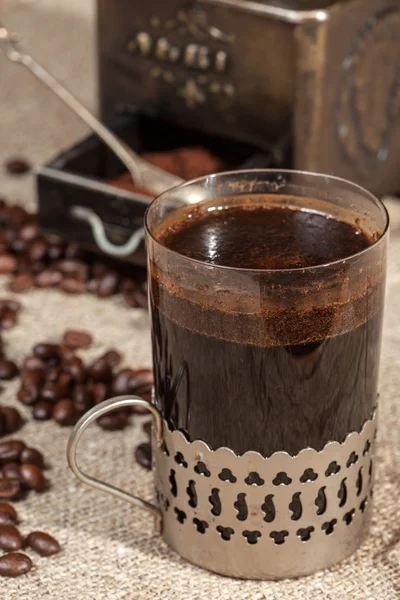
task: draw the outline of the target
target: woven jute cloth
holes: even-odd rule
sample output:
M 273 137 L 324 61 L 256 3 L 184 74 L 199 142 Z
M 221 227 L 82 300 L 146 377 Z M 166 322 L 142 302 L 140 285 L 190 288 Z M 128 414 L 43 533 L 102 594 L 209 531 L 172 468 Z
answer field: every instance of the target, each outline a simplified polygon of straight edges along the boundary
M 302 579 L 277 582 L 257 582 L 228 579 L 206 572 L 187 563 L 170 550 L 154 532 L 152 518 L 147 514 L 107 495 L 88 488 L 76 481 L 67 466 L 65 452 L 70 429 L 63 429 L 52 423 L 36 423 L 31 419 L 29 410 L 24 410 L 27 422 L 20 434 L 27 442 L 43 451 L 48 458 L 51 489 L 42 495 L 32 494 L 18 505 L 23 533 L 38 529 L 50 531 L 64 547 L 62 553 L 49 559 L 31 554 L 35 567 L 29 574 L 15 580 L 0 579 L 0 600 L 131 600 L 300 600 L 313 599 L 396 600 L 400 598 L 400 405 L 398 401 L 400 386 L 400 328 L 398 299 L 400 295 L 400 200 L 387 200 L 392 219 L 391 246 L 380 385 L 379 439 L 376 464 L 375 506 L 371 534 L 356 554 L 334 568 Z M 94 346 L 80 354 L 88 361 L 112 346 L 123 352 L 125 365 L 134 366 L 151 366 L 148 318 L 143 310 L 128 310 L 118 297 L 103 301 L 90 296 L 70 297 L 55 291 L 36 290 L 17 297 L 23 306 L 18 325 L 4 335 L 8 355 L 20 363 L 33 344 L 41 340 L 58 341 L 64 330 L 73 326 L 94 333 Z M 92 0 L 10 0 L 0 3 L 0 17 L 22 33 L 28 47 L 90 106 L 94 106 Z M 0 58 L 0 164 L 12 154 L 25 155 L 34 165 L 46 160 L 85 132 L 74 117 L 23 71 Z M 134 463 L 133 449 L 144 437 L 141 428 L 141 417 L 127 429 L 116 433 L 103 432 L 96 426 L 91 427 L 81 444 L 81 466 L 95 476 L 149 499 L 153 498 L 152 475 Z M 0 176 L 0 195 L 34 209 L 33 176 L 12 180 L 3 171 Z M 0 402 L 16 405 L 17 380 L 6 385 Z M 0 281 L 0 297 L 10 297 L 5 276 Z

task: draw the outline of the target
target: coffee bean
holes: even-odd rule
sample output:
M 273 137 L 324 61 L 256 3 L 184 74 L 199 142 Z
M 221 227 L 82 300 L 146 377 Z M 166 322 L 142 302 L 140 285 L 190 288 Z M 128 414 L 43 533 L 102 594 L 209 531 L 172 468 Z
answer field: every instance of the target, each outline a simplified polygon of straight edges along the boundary
M 62 280 L 62 275 L 60 271 L 53 269 L 48 268 L 42 271 L 36 275 L 35 280 L 35 285 L 40 288 L 49 288 L 57 286 Z
M 113 394 L 117 396 L 122 395 L 126 395 L 130 393 L 129 388 L 129 379 L 136 373 L 131 369 L 127 368 L 120 371 L 115 377 L 112 386 L 112 390 Z
M 54 367 L 49 368 L 45 373 L 45 378 L 46 382 L 51 383 L 53 383 L 58 382 L 61 372 L 61 371 L 60 367 L 52 366 Z
M 43 370 L 45 369 L 45 365 L 43 361 L 39 358 L 35 356 L 29 356 L 25 358 L 23 365 L 23 370 L 28 370 L 28 371 L 32 370 L 34 371 L 39 370 Z
M 75 388 L 73 395 L 73 403 L 75 410 L 77 414 L 82 415 L 88 411 L 92 407 L 94 403 L 93 396 L 91 389 L 81 384 L 77 384 Z
M 82 348 L 87 348 L 91 345 L 93 340 L 92 336 L 88 333 L 83 331 L 71 330 L 67 330 L 64 334 L 63 339 L 63 343 L 68 346 L 75 349 Z
M 50 420 L 52 417 L 53 405 L 50 401 L 41 400 L 35 404 L 33 408 L 33 412 L 32 415 L 35 420 L 42 421 Z
M 14 378 L 18 373 L 18 369 L 16 365 L 13 361 L 4 359 L 0 359 L 0 380 L 10 380 Z
M 122 360 L 122 358 L 121 354 L 117 351 L 113 349 L 108 351 L 100 358 L 106 361 L 110 366 L 112 368 L 118 366 Z
M 139 395 L 146 392 L 151 391 L 154 381 L 153 374 L 152 370 L 146 369 L 137 370 L 129 379 L 128 384 L 129 393 L 135 394 Z
M 59 378 L 58 381 L 59 396 L 62 397 L 69 397 L 70 387 L 71 389 L 72 378 L 70 374 L 68 373 L 62 373 Z
M 5 464 L 2 469 L 4 477 L 7 479 L 18 479 L 22 482 L 21 478 L 19 464 L 15 462 L 10 462 L 6 464 Z
M 11 518 L 14 523 L 18 521 L 18 516 L 16 511 L 13 506 L 8 503 L 2 502 L 0 502 L 0 513 L 6 514 Z
M 46 383 L 43 387 L 40 393 L 40 399 L 54 403 L 58 400 L 60 399 L 60 391 L 58 385 L 54 383 Z
M 23 548 L 23 540 L 21 535 L 17 528 L 13 525 L 0 525 L 0 549 L 10 552 L 19 550 Z
M 13 312 L 19 312 L 21 309 L 21 303 L 15 300 L 10 298 L 5 298 L 7 299 L 1 299 L 0 302 L 0 310 L 6 309 Z
M 14 525 L 14 522 L 12 518 L 6 513 L 0 512 L 0 526 L 3 525 Z
M 100 417 L 97 421 L 98 425 L 103 428 L 102 429 L 110 431 L 114 431 L 122 429 L 127 425 L 128 421 L 128 416 L 126 412 L 115 411 L 115 413 L 107 414 Z
M 104 358 L 100 358 L 91 364 L 88 369 L 88 376 L 95 382 L 108 383 L 112 381 L 113 376 L 112 369 L 110 365 Z
M 43 371 L 42 371 L 38 369 L 36 370 L 31 370 L 23 371 L 21 378 L 21 381 L 22 387 L 25 386 L 33 385 L 38 386 L 42 383 L 43 379 Z
M 44 468 L 44 458 L 42 453 L 36 449 L 29 447 L 25 447 L 21 453 L 20 458 L 21 463 L 33 464 L 42 469 Z M 1 506 L 0 509 L 1 511 Z
M 94 405 L 97 405 L 109 397 L 109 390 L 106 384 L 102 383 L 95 383 L 90 386 L 92 392 Z
M 63 426 L 66 426 L 74 424 L 76 420 L 76 416 L 74 406 L 72 400 L 68 399 L 62 399 L 57 402 L 53 409 L 52 415 L 54 420 L 59 424 Z
M 152 468 L 152 453 L 151 444 L 147 442 L 143 442 L 136 447 L 135 453 L 135 457 L 137 462 L 143 467 L 149 470 Z
M 47 244 L 43 238 L 36 238 L 30 242 L 27 250 L 29 259 L 34 262 L 37 261 L 42 261 L 46 257 L 47 251 Z
M 38 236 L 38 225 L 32 219 L 32 221 L 25 224 L 20 228 L 18 234 L 21 239 L 27 242 L 31 241 Z
M 82 254 L 82 252 L 79 246 L 76 242 L 69 242 L 65 250 L 65 255 L 67 259 L 75 259 L 75 260 L 80 258 Z
M 114 272 L 110 272 L 101 276 L 98 282 L 97 295 L 102 298 L 106 298 L 111 296 L 116 293 L 118 285 L 118 275 Z
M 9 285 L 10 290 L 15 293 L 21 293 L 25 292 L 29 290 L 33 287 L 34 283 L 34 279 L 32 275 L 28 273 L 22 273 L 15 276 L 11 281 Z
M 61 551 L 61 549 L 59 544 L 53 537 L 46 533 L 38 531 L 34 531 L 28 535 L 25 541 L 26 545 L 36 552 L 41 556 L 49 557 Z
M 23 424 L 22 418 L 19 412 L 15 408 L 11 407 L 6 407 L 2 406 L 0 410 L 4 417 L 6 422 L 6 430 L 8 434 L 14 433 L 20 429 Z
M 56 261 L 62 257 L 64 252 L 64 250 L 63 246 L 61 242 L 53 243 L 51 241 L 48 247 L 48 256 L 52 261 Z
M 32 562 L 30 558 L 26 555 L 21 553 L 10 553 L 0 557 L 0 576 L 7 577 L 17 577 L 23 575 L 27 573 L 31 570 L 32 566 Z
M 79 294 L 87 292 L 87 283 L 76 278 L 69 277 L 62 280 L 60 284 L 60 288 L 65 292 L 69 294 Z
M 0 313 L 0 328 L 4 330 L 6 330 L 10 329 L 14 327 L 17 321 L 17 317 L 16 313 L 13 312 L 8 310 L 2 310 Z
M 11 254 L 5 253 L 0 255 L 0 274 L 7 274 L 12 273 L 16 270 L 17 262 L 16 258 Z
M 57 344 L 45 343 L 39 343 L 34 346 L 33 351 L 34 356 L 44 361 L 46 361 L 52 358 L 58 358 L 60 354 L 59 350 L 59 346 Z
M 87 375 L 85 367 L 83 361 L 79 357 L 75 356 L 66 362 L 65 360 L 63 367 L 64 371 L 70 375 L 73 380 L 77 383 L 83 383 L 86 381 Z
M 27 382 L 22 385 L 17 394 L 17 397 L 20 402 L 25 405 L 33 405 L 37 402 L 39 395 L 39 387 L 35 383 L 31 382 L 32 383 Z
M 8 160 L 5 164 L 6 171 L 11 175 L 20 175 L 28 173 L 31 169 L 30 165 L 26 159 L 16 157 Z
M 149 438 L 151 437 L 152 427 L 152 421 L 145 421 L 147 422 L 143 423 L 142 428 L 144 432 Z
M 4 464 L 8 462 L 13 462 L 18 461 L 22 452 L 25 447 L 25 443 L 19 440 L 9 440 L 0 443 L 0 464 Z
M 24 464 L 26 463 L 20 465 L 20 474 L 24 483 L 30 488 L 38 492 L 43 491 L 46 487 L 46 481 L 41 470 L 37 465 L 33 464 Z
M 9 500 L 15 498 L 19 495 L 20 491 L 21 484 L 19 479 L 12 479 L 0 478 L 0 499 Z

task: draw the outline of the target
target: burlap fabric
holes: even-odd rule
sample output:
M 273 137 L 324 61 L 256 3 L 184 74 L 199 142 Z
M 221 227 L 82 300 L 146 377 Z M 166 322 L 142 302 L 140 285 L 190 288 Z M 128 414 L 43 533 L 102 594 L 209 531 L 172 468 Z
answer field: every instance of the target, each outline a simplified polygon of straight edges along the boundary
M 43 450 L 48 458 L 51 490 L 43 495 L 32 494 L 18 508 L 22 519 L 21 530 L 27 533 L 34 529 L 44 529 L 54 534 L 63 545 L 63 553 L 48 560 L 32 554 L 35 566 L 31 573 L 18 580 L 0 580 L 0 599 L 105 600 L 299 600 L 314 599 L 395 600 L 400 598 L 400 410 L 398 399 L 400 384 L 400 332 L 398 298 L 400 294 L 400 202 L 387 201 L 393 221 L 381 379 L 380 423 L 373 526 L 369 539 L 353 557 L 331 570 L 296 581 L 258 582 L 232 580 L 208 573 L 188 564 L 176 555 L 154 534 L 152 520 L 148 515 L 110 497 L 87 488 L 76 481 L 66 466 L 65 450 L 69 429 L 62 429 L 51 423 L 38 424 L 29 419 L 21 434 L 30 444 Z M 127 310 L 118 298 L 99 300 L 89 296 L 72 297 L 49 291 L 35 291 L 18 297 L 23 307 L 18 326 L 4 335 L 8 354 L 19 362 L 34 343 L 40 340 L 57 341 L 65 328 L 74 325 L 94 332 L 94 346 L 81 354 L 89 360 L 113 345 L 123 352 L 127 366 L 149 366 L 151 361 L 147 316 L 142 310 Z M 93 105 L 93 32 L 90 27 L 91 0 L 8 0 L 0 11 L 1 18 L 23 32 L 27 45 L 89 105 Z M 36 164 L 48 158 L 85 131 L 75 118 L 26 74 L 0 57 L 0 164 L 13 153 L 26 155 Z M 152 476 L 134 463 L 133 448 L 143 437 L 138 418 L 136 424 L 123 432 L 106 433 L 93 426 L 82 443 L 81 464 L 91 473 L 150 499 L 152 495 Z M 16 181 L 1 173 L 0 195 L 29 206 L 34 207 L 33 181 L 30 176 Z M 0 401 L 14 404 L 18 382 L 11 382 L 1 396 Z M 9 296 L 6 277 L 0 281 L 0 297 Z

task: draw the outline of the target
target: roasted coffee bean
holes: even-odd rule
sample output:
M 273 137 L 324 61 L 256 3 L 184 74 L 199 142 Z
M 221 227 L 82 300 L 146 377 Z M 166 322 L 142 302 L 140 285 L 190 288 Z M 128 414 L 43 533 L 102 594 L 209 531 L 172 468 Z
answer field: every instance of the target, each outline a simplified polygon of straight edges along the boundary
M 33 464 L 42 469 L 44 468 L 44 459 L 43 455 L 39 450 L 29 447 L 25 447 L 21 453 L 20 458 L 21 463 Z
M 130 393 L 129 382 L 130 378 L 136 374 L 132 369 L 127 368 L 120 371 L 115 377 L 112 386 L 112 391 L 114 395 L 126 395 Z
M 65 276 L 72 277 L 77 279 L 81 281 L 87 281 L 88 277 L 88 265 L 81 261 L 72 259 L 65 259 L 58 262 L 56 266 Z
M 15 523 L 11 517 L 6 513 L 0 512 L 0 526 L 3 525 L 14 525 Z
M 30 242 L 27 250 L 29 259 L 33 262 L 38 261 L 42 261 L 46 257 L 47 251 L 47 245 L 46 241 L 42 238 L 36 238 Z
M 11 175 L 20 175 L 28 173 L 31 169 L 30 165 L 26 159 L 16 157 L 8 160 L 5 164 L 6 171 Z
M 98 281 L 97 294 L 99 297 L 104 298 L 110 297 L 116 293 L 118 285 L 118 275 L 114 272 L 110 272 L 101 276 Z
M 104 415 L 100 417 L 97 421 L 98 425 L 103 428 L 102 429 L 110 431 L 114 431 L 122 429 L 127 425 L 128 421 L 128 416 L 126 412 L 116 411 L 116 412 L 109 414 Z
M 7 299 L 1 299 L 0 302 L 0 310 L 6 309 L 11 311 L 14 312 L 18 312 L 21 310 L 21 306 L 20 302 L 10 298 L 5 298 Z
M 154 381 L 153 374 L 152 370 L 146 369 L 142 369 L 134 372 L 134 374 L 129 378 L 128 385 L 129 393 L 131 393 L 139 395 L 146 392 L 151 391 Z
M 45 374 L 45 378 L 46 382 L 53 383 L 58 382 L 61 372 L 61 371 L 60 367 L 53 366 L 47 370 Z
M 4 436 L 8 434 L 6 418 L 2 411 L 0 409 L 0 437 Z
M 47 361 L 52 358 L 58 358 L 60 354 L 59 350 L 59 346 L 57 344 L 45 343 L 39 343 L 34 346 L 33 351 L 34 356 L 44 361 Z
M 110 366 L 112 368 L 118 366 L 122 360 L 122 358 L 121 354 L 117 351 L 113 349 L 112 349 L 108 351 L 100 358 L 106 361 Z
M 97 405 L 109 397 L 110 397 L 109 390 L 106 384 L 102 383 L 95 383 L 90 386 L 91 392 L 92 390 L 93 400 L 94 404 Z
M 31 289 L 34 285 L 34 279 L 32 275 L 28 273 L 22 273 L 15 276 L 11 281 L 9 285 L 10 290 L 15 293 L 23 293 Z
M 86 381 L 87 375 L 85 367 L 83 361 L 79 357 L 75 356 L 66 362 L 65 360 L 63 367 L 64 371 L 70 375 L 73 380 L 77 383 L 83 383 Z
M 152 421 L 145 421 L 147 422 L 143 423 L 142 428 L 144 432 L 149 438 L 151 437 L 152 427 Z
M 6 425 L 6 430 L 8 434 L 14 433 L 20 429 L 23 424 L 23 420 L 19 412 L 15 408 L 6 406 L 0 407 L 0 411 L 5 419 Z
M 16 255 L 21 254 L 25 252 L 28 246 L 28 242 L 24 240 L 21 238 L 17 238 L 12 241 L 11 245 L 11 249 Z
M 23 539 L 20 533 L 17 528 L 13 525 L 0 525 L 0 549 L 10 552 L 19 550 L 23 548 Z
M 27 573 L 31 570 L 32 566 L 32 562 L 30 558 L 26 555 L 21 553 L 8 553 L 0 558 L 0 576 L 7 577 L 17 577 L 23 575 Z
M 25 544 L 40 555 L 46 557 L 51 556 L 58 553 L 61 549 L 59 543 L 53 537 L 46 533 L 38 531 L 34 531 L 28 535 L 25 541 Z
M 72 330 L 67 330 L 64 334 L 63 339 L 63 343 L 68 346 L 75 349 L 88 348 L 92 344 L 93 340 L 92 336 L 88 333 L 84 331 Z
M 10 479 L 18 479 L 22 481 L 20 473 L 20 466 L 18 463 L 14 462 L 10 462 L 6 464 L 3 467 L 2 471 L 5 478 Z
M 18 234 L 19 238 L 23 239 L 24 241 L 29 242 L 31 241 L 38 236 L 38 225 L 32 219 L 32 221 L 25 223 L 19 230 Z
M 25 358 L 23 365 L 23 370 L 33 371 L 40 370 L 44 370 L 45 368 L 45 364 L 42 360 L 35 356 L 29 356 Z
M 35 420 L 42 421 L 50 420 L 52 417 L 53 405 L 50 401 L 41 400 L 34 405 L 32 415 Z
M 23 481 L 29 488 L 39 492 L 43 491 L 46 487 L 46 481 L 41 470 L 37 465 L 33 464 L 28 464 L 24 463 L 20 465 L 20 474 Z
M 4 330 L 6 330 L 10 329 L 14 327 L 17 321 L 17 317 L 16 313 L 13 312 L 8 310 L 2 310 L 0 313 L 0 328 Z
M 0 359 L 0 380 L 10 380 L 14 378 L 18 373 L 18 369 L 16 365 L 13 361 L 4 359 Z
M 0 255 L 0 274 L 8 274 L 12 273 L 16 270 L 17 262 L 16 258 L 11 254 L 5 253 L 4 253 Z
M 151 444 L 147 442 L 143 442 L 136 447 L 135 453 L 135 457 L 137 462 L 143 467 L 149 470 L 152 468 L 152 453 Z
M 82 252 L 79 246 L 76 242 L 69 242 L 66 247 L 65 251 L 65 255 L 67 259 L 75 260 L 81 258 Z
M 81 415 L 85 413 L 92 407 L 94 403 L 92 391 L 90 388 L 81 384 L 77 384 L 75 388 L 73 395 L 73 403 L 75 410 L 77 414 Z
M 14 462 L 18 461 L 22 452 L 26 446 L 25 443 L 19 440 L 8 440 L 0 443 L 0 464 L 4 464 L 8 462 Z
M 40 288 L 49 288 L 57 286 L 61 281 L 63 277 L 60 271 L 54 269 L 48 268 L 38 273 L 35 278 L 35 285 Z
M 58 385 L 54 383 L 46 383 L 43 387 L 40 392 L 40 399 L 54 403 L 61 398 L 60 393 L 60 391 Z
M 19 495 L 21 486 L 19 479 L 12 479 L 0 478 L 0 499 L 9 500 L 15 498 Z
M 16 511 L 13 506 L 8 503 L 2 502 L 0 502 L 0 513 L 6 514 L 11 518 L 14 523 L 16 523 L 18 519 L 18 516 Z
M 70 374 L 66 373 L 61 373 L 61 374 L 58 380 L 58 385 L 60 397 L 69 397 L 69 393 L 72 381 L 72 378 Z
M 53 409 L 52 415 L 54 420 L 59 424 L 63 426 L 66 426 L 74 424 L 76 420 L 76 415 L 74 407 L 72 400 L 68 399 L 62 399 L 57 402 Z
M 65 292 L 69 294 L 79 294 L 87 292 L 87 283 L 76 278 L 69 277 L 62 280 L 60 284 L 60 288 Z
M 25 382 L 19 390 L 17 394 L 17 397 L 20 402 L 25 405 L 34 405 L 37 401 L 39 397 L 39 387 L 34 383 Z
M 31 370 L 27 370 L 23 371 L 21 378 L 21 382 L 22 386 L 28 385 L 28 386 L 32 384 L 37 386 L 41 384 L 43 380 L 43 371 L 38 369 L 34 370 L 33 369 Z
M 89 366 L 87 371 L 88 375 L 94 382 L 109 383 L 112 381 L 113 376 L 112 369 L 109 363 L 103 358 L 98 359 Z

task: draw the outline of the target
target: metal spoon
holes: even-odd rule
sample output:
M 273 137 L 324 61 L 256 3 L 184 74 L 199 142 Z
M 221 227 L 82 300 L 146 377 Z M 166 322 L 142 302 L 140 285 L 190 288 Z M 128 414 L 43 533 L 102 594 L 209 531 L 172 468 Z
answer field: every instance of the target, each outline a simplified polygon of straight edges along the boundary
M 133 180 L 137 185 L 148 189 L 156 195 L 160 194 L 166 190 L 182 183 L 182 179 L 163 170 L 146 161 L 137 154 L 103 124 L 87 109 L 61 84 L 31 56 L 21 51 L 19 47 L 17 36 L 11 33 L 0 22 L 0 46 L 9 60 L 22 65 L 30 71 L 65 103 L 75 114 L 79 116 L 118 157 L 131 174 Z M 116 246 L 107 240 L 106 234 L 101 220 L 95 212 L 90 209 L 82 207 L 73 207 L 73 213 L 76 218 L 89 222 L 92 228 L 93 234 L 98 245 L 103 251 L 116 256 L 126 256 L 133 253 L 137 248 L 144 236 L 143 229 L 137 230 L 123 246 Z

